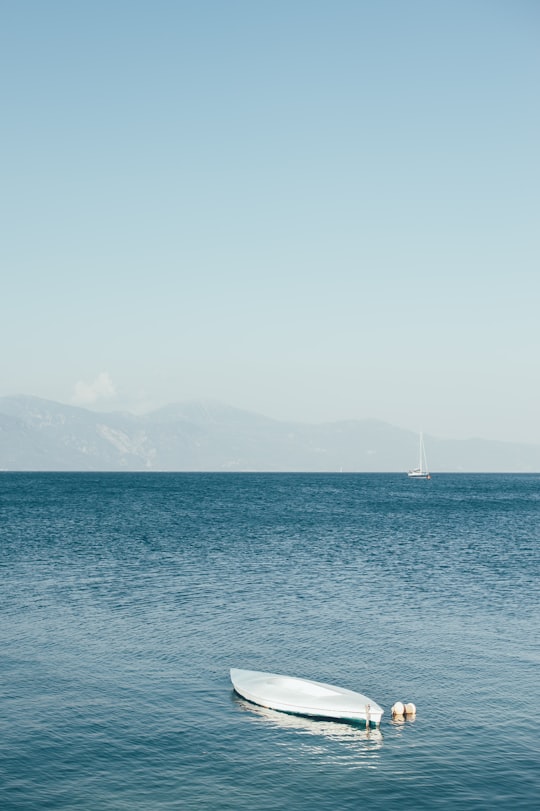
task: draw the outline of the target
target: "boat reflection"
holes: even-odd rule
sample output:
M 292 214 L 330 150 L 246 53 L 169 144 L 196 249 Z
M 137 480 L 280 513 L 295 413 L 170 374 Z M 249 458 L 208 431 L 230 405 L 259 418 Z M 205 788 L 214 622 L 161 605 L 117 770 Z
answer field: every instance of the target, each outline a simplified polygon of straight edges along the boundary
M 297 733 L 301 735 L 317 737 L 318 741 L 307 739 L 303 741 L 302 745 L 326 760 L 357 768 L 368 764 L 373 767 L 373 759 L 383 744 L 383 736 L 380 730 L 367 728 L 351 723 L 322 719 L 318 719 L 281 712 L 253 704 L 233 693 L 235 704 L 243 711 L 250 714 L 254 720 Z M 328 748 L 322 745 L 321 738 L 328 742 Z M 332 744 L 337 744 L 339 748 L 335 748 Z

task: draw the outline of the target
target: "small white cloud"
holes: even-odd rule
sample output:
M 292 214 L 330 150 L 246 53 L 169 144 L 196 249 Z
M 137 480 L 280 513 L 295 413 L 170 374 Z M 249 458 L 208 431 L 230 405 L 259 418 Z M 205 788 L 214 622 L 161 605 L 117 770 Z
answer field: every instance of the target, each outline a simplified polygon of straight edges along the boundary
M 91 384 L 80 380 L 75 384 L 74 393 L 72 397 L 72 402 L 77 405 L 90 405 L 95 403 L 99 400 L 108 399 L 113 399 L 116 395 L 116 390 L 110 376 L 107 372 L 101 372 Z

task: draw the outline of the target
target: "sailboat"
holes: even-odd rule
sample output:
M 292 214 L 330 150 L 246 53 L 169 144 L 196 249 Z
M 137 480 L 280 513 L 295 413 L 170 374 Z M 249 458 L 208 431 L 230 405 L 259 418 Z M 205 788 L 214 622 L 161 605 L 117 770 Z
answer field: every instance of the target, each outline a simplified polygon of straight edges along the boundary
M 431 477 L 428 468 L 422 432 L 420 433 L 419 448 L 419 458 L 418 467 L 408 470 L 408 477 L 413 478 L 430 479 Z

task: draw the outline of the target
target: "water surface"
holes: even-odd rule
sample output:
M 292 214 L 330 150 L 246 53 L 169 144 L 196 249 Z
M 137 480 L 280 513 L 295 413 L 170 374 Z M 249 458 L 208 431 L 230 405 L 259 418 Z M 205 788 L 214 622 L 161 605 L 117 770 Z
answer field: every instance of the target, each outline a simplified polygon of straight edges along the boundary
M 535 807 L 540 791 L 538 772 L 540 679 L 538 673 L 540 476 L 443 475 L 415 482 L 399 475 L 299 474 L 5 474 L 0 475 L 1 619 L 0 801 L 3 809 L 77 809 L 81 811 L 193 809 L 306 809 L 529 809 Z M 380 730 L 369 733 L 353 725 L 304 719 L 254 707 L 232 693 L 229 667 L 267 670 L 334 683 L 366 693 L 386 709 Z M 390 708 L 396 700 L 413 701 L 419 709 L 415 722 L 392 723 Z

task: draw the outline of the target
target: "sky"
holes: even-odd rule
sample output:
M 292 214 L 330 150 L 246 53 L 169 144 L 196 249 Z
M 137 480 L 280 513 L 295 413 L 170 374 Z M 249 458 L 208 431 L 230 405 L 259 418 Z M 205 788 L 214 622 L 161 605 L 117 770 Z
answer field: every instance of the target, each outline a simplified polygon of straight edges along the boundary
M 534 0 L 163 0 L 0 0 L 1 192 L 0 396 L 27 394 L 97 410 L 147 411 L 175 401 L 211 399 L 281 420 L 312 422 L 373 418 L 443 438 L 480 438 L 540 443 L 540 168 L 540 4 Z

